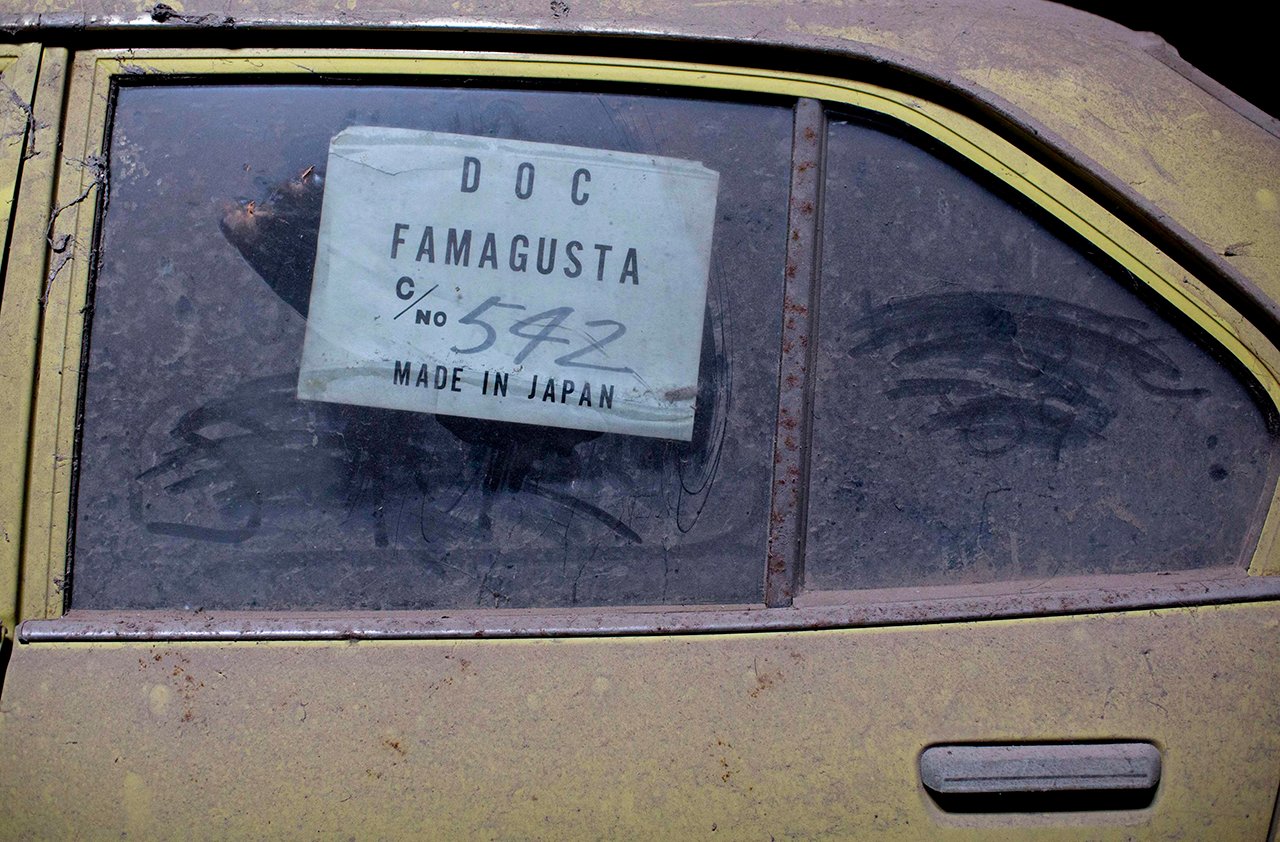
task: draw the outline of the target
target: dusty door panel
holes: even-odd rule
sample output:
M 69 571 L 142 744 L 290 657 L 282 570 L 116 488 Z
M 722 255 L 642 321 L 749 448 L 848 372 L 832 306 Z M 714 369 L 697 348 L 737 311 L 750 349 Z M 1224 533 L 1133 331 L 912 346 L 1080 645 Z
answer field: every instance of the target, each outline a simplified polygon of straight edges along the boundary
M 3 765 L 24 770 L 0 782 L 5 838 L 146 837 L 179 827 L 192 839 L 358 833 L 360 837 L 687 838 L 718 832 L 730 838 L 859 838 L 872 831 L 903 839 L 1089 839 L 1265 838 L 1280 769 L 1280 712 L 1273 703 L 1280 674 L 1280 603 L 1243 606 L 841 632 L 615 639 L 331 644 L 28 644 L 13 653 L 0 722 Z M 1079 740 L 1150 740 L 1163 754 L 1163 776 L 1153 805 L 1145 811 L 951 816 L 936 810 L 919 781 L 919 755 L 928 745 Z

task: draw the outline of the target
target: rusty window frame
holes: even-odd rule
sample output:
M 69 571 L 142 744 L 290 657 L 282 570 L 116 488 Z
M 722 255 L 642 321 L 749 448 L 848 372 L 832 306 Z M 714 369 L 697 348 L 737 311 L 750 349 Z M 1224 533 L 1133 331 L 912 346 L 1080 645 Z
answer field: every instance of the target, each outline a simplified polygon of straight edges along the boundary
M 794 74 L 634 60 L 523 56 L 378 53 L 355 55 L 319 50 L 258 50 L 253 56 L 216 50 L 104 51 L 79 53 L 69 65 L 47 68 L 70 75 L 64 144 L 72 164 L 62 167 L 50 240 L 64 245 L 46 254 L 39 273 L 50 281 L 40 362 L 42 386 L 37 402 L 29 499 L 44 502 L 28 507 L 22 573 L 27 584 L 19 603 L 23 640 L 159 639 L 301 639 L 650 634 L 828 628 L 1044 615 L 1274 598 L 1280 591 L 1275 544 L 1277 536 L 1276 496 L 1270 499 L 1268 516 L 1250 567 L 1074 577 L 1040 583 L 1002 582 L 985 585 L 800 593 L 809 420 L 812 314 L 816 286 L 823 109 L 820 99 L 870 109 L 923 129 L 1097 243 L 1110 257 L 1135 261 L 1141 279 L 1175 302 L 1256 375 L 1275 402 L 1280 355 L 1252 324 L 1158 249 L 1010 143 L 953 111 L 872 85 Z M 90 197 L 101 199 L 106 177 L 100 166 L 110 86 L 114 77 L 273 73 L 365 75 L 457 73 L 459 67 L 500 78 L 509 75 L 574 82 L 637 81 L 680 89 L 726 89 L 792 96 L 796 100 L 778 413 L 764 602 L 749 606 L 355 612 L 140 612 L 65 610 L 60 589 L 69 559 L 70 459 L 80 372 L 78 357 L 95 220 Z M 54 283 L 64 270 L 73 275 L 71 284 Z

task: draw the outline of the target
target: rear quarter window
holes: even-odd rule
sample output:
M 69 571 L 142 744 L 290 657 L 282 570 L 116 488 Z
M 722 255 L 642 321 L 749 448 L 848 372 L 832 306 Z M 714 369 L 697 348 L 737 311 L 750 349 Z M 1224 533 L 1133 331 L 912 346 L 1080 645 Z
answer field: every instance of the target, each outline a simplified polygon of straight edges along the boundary
M 806 584 L 817 589 L 872 588 L 1243 565 L 1252 550 L 1274 479 L 1274 418 L 1196 330 L 1120 268 L 1031 209 L 881 124 L 846 118 L 831 121 L 826 156 L 819 348 L 815 395 Z

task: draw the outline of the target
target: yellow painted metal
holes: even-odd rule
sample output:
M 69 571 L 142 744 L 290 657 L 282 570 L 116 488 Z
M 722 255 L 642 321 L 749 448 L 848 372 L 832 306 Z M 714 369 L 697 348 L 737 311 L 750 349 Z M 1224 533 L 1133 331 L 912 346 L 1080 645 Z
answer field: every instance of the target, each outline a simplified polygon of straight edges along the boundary
M 93 234 L 96 182 L 90 171 L 102 148 L 101 133 L 91 144 L 88 138 L 91 124 L 102 126 L 102 118 L 92 118 L 88 99 L 68 103 L 62 128 L 62 160 L 57 168 L 53 208 L 44 205 L 40 238 L 48 254 L 29 264 L 28 271 L 40 267 L 35 295 L 44 302 L 39 340 L 35 405 L 30 434 L 30 470 L 27 495 L 19 608 L 19 618 L 59 616 L 63 611 L 62 582 L 65 575 L 67 536 L 69 528 L 72 459 L 89 260 Z M 72 60 L 68 88 L 74 90 L 80 77 L 92 74 L 92 62 L 82 56 Z M 96 110 L 105 113 L 105 92 Z
M 611 639 L 295 644 L 35 644 L 16 647 L 0 711 L 0 747 L 20 773 L 0 779 L 0 839 L 86 838 L 631 839 L 1174 840 L 1264 840 L 1280 770 L 1280 603 L 1212 608 L 832 632 Z M 918 754 L 932 742 L 1151 739 L 1163 754 L 1163 777 L 1152 807 L 1132 812 L 960 816 L 937 811 L 919 783 Z
M 309 80 L 316 74 L 356 77 L 366 75 L 539 78 L 597 82 L 622 82 L 703 89 L 723 89 L 827 100 L 881 112 L 929 134 L 1009 184 L 1096 245 L 1203 328 L 1255 376 L 1274 404 L 1280 407 L 1280 352 L 1248 321 L 1166 255 L 1049 169 L 989 130 L 950 109 L 874 85 L 829 77 L 655 61 L 520 55 L 369 53 L 354 54 L 312 50 L 258 50 L 251 54 L 221 50 L 130 50 L 81 53 L 75 59 L 67 113 L 64 153 L 69 162 L 59 182 L 59 208 L 51 240 L 66 248 L 51 256 L 52 281 L 42 343 L 39 398 L 32 447 L 33 458 L 24 560 L 22 618 L 56 617 L 62 613 L 58 582 L 63 575 L 71 482 L 71 464 L 84 306 L 89 280 L 88 249 L 92 241 L 94 197 L 102 158 L 108 100 L 112 76 L 276 75 L 292 75 Z M 1258 544 L 1249 568 L 1253 574 L 1280 573 L 1280 497 L 1268 501 Z
M 563 640 L 277 644 L 37 644 L 16 646 L 0 706 L 1 763 L 23 771 L 0 779 L 0 838 L 138 837 L 243 838 L 355 835 L 360 838 L 822 837 L 924 839 L 1071 839 L 1263 838 L 1280 776 L 1280 603 L 1081 617 L 812 633 Z M 44 289 L 47 256 L 53 279 L 43 335 L 24 563 L 23 616 L 50 617 L 62 612 L 57 583 L 65 554 L 72 436 L 93 202 L 112 73 L 403 73 L 635 82 L 816 97 L 883 111 L 931 134 L 1042 204 L 1172 301 L 1245 363 L 1276 400 L 1278 353 L 1253 327 L 1173 262 L 1040 165 L 991 133 L 948 110 L 879 88 L 819 77 L 673 64 L 512 56 L 340 55 L 296 51 L 98 53 L 76 57 L 66 121 L 66 141 L 51 255 L 33 226 L 13 241 L 26 288 Z M 929 742 L 1106 739 L 1152 739 L 1164 753 L 1165 777 L 1152 808 L 1134 813 L 957 817 L 940 813 L 921 790 L 915 763 Z M 1274 504 L 1251 570 L 1278 573 Z M 36 367 L 34 326 L 28 347 L 3 359 Z
M 0 188 L 6 201 L 12 203 L 15 185 L 2 179 L 16 177 L 21 163 L 22 189 L 16 205 L 0 207 L 5 217 L 0 245 L 5 245 L 12 229 L 12 246 L 7 256 L 3 301 L 0 305 L 0 434 L 0 526 L 4 531 L 0 547 L 0 623 L 6 636 L 12 634 L 18 614 L 24 492 L 28 474 L 28 450 L 33 400 L 36 345 L 47 243 L 47 223 L 56 164 L 55 153 L 62 109 L 64 50 L 47 50 L 42 58 L 38 45 L 27 45 L 16 50 L 1 79 L 10 86 L 11 103 L 1 109 L 7 130 L 20 132 L 25 139 L 23 144 L 4 143 L 0 148 Z M 50 577 L 42 570 L 38 581 L 41 588 Z
M 20 166 L 25 152 L 29 125 L 32 121 L 31 105 L 41 49 L 35 44 L 20 45 L 0 45 L 0 254 L 4 251 L 8 241 L 9 226 Z

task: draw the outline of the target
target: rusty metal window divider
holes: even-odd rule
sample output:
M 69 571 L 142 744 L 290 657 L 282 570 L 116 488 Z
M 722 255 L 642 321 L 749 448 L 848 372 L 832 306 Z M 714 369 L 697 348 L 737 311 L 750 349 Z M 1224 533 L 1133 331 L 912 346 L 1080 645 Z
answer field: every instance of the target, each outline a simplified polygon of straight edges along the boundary
M 822 103 L 804 97 L 796 102 L 788 212 L 787 247 L 783 286 L 783 332 L 779 376 L 779 403 L 776 424 L 764 603 L 770 608 L 790 606 L 803 583 L 812 393 L 811 362 L 816 351 L 817 297 L 820 279 L 822 174 L 825 170 L 823 155 L 826 131 L 826 112 Z

